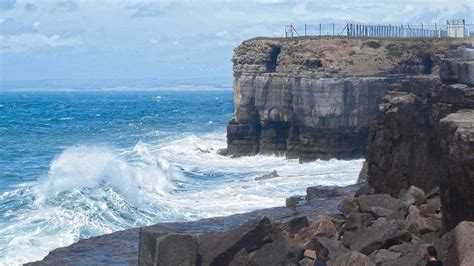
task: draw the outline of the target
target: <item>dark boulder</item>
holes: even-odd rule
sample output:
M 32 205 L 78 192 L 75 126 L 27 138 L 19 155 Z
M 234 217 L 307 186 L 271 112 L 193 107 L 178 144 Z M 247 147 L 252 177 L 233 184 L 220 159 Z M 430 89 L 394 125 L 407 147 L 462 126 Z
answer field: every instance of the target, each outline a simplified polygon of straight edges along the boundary
M 296 242 L 291 239 L 287 238 L 282 238 L 284 239 L 279 239 L 271 243 L 265 245 L 261 248 L 249 255 L 249 265 L 253 265 L 257 266 L 264 265 L 279 265 L 286 266 L 293 265 L 297 266 L 299 261 L 303 259 L 303 250 Z
M 372 226 L 367 228 L 363 228 L 355 231 L 345 231 L 343 241 L 344 246 L 348 247 L 352 250 L 355 250 L 364 254 L 369 254 L 373 252 L 378 249 L 384 248 L 388 248 L 394 245 L 400 244 L 411 240 L 411 235 L 407 230 L 400 229 L 400 225 L 395 222 L 396 221 L 392 221 L 383 226 Z
M 273 228 L 272 224 L 266 216 L 262 218 L 250 221 L 234 229 L 224 232 L 203 234 L 198 237 L 199 245 L 199 253 L 202 257 L 202 263 L 205 265 L 228 265 L 234 258 L 235 254 L 244 249 L 249 253 L 261 248 L 263 245 L 272 241 L 270 235 Z

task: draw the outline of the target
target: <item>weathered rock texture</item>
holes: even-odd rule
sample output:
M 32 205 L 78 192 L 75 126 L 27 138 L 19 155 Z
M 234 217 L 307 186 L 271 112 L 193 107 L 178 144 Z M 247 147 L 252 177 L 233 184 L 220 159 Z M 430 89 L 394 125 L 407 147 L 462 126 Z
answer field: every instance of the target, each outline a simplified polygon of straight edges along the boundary
M 391 88 L 380 104 L 380 113 L 370 131 L 367 151 L 368 171 L 368 181 L 377 193 L 386 193 L 397 196 L 400 191 L 413 185 L 428 191 L 437 186 L 440 186 L 444 223 L 448 231 L 464 220 L 474 220 L 474 89 L 471 78 L 474 70 L 470 67 L 474 61 L 474 50 L 461 49 L 449 54 L 454 57 L 443 60 L 441 64 L 441 80 L 436 77 L 413 77 L 401 80 Z
M 286 154 L 289 158 L 299 158 L 304 161 L 319 158 L 354 158 L 363 156 L 369 129 L 378 112 L 377 105 L 397 76 L 405 75 L 429 74 L 437 71 L 444 50 L 463 44 L 458 41 L 436 40 L 412 41 L 305 38 L 303 39 L 255 39 L 244 42 L 236 50 L 233 58 L 234 68 L 234 116 L 227 126 L 228 153 L 234 155 L 250 155 L 258 153 Z

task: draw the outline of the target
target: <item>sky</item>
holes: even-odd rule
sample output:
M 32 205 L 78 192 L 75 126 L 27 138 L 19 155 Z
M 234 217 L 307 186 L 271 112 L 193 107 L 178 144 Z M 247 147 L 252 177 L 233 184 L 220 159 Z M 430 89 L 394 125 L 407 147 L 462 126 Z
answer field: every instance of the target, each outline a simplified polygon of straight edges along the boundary
M 285 1 L 271 0 L 249 1 L 205 1 L 86 0 L 0 0 L 0 81 L 14 81 L 72 79 L 80 80 L 151 79 L 168 80 L 203 78 L 232 78 L 232 50 L 245 39 L 260 36 L 282 37 L 285 24 L 309 25 L 350 20 L 366 23 L 412 23 L 445 23 L 446 19 L 463 18 L 469 23 L 474 23 L 474 0 L 438 0 L 428 1 L 406 0 L 372 0 L 368 1 L 354 0 Z

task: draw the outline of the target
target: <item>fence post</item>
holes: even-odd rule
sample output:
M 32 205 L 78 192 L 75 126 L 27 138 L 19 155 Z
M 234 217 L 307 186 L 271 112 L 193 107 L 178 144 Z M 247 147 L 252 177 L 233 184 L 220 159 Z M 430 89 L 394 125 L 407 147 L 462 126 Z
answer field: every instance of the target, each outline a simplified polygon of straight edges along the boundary
M 307 34 L 307 27 L 305 22 L 304 27 L 304 33 L 306 37 Z
M 321 23 L 319 23 L 319 35 L 321 38 Z
M 333 37 L 335 34 L 335 30 L 334 21 L 332 24 L 333 34 L 332 33 Z

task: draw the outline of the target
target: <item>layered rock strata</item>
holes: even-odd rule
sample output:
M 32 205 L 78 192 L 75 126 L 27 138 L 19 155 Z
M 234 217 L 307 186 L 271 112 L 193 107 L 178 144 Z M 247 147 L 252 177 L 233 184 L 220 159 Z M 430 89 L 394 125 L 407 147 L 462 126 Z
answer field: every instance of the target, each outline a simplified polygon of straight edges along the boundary
M 444 223 L 448 231 L 464 220 L 474 220 L 474 85 L 474 70 L 472 66 L 474 62 L 474 50 L 462 49 L 451 53 L 441 64 L 440 80 L 436 77 L 414 77 L 402 80 L 392 87 L 380 104 L 380 113 L 370 131 L 367 151 L 368 171 L 368 182 L 380 193 L 386 193 L 396 196 L 400 190 L 413 185 L 428 190 L 440 185 L 444 214 Z
M 251 155 L 259 153 L 285 154 L 290 158 L 299 158 L 303 161 L 318 159 L 342 158 L 346 159 L 362 157 L 366 146 L 369 129 L 378 113 L 377 104 L 398 76 L 438 73 L 439 64 L 446 49 L 463 45 L 460 41 L 434 40 L 402 41 L 325 38 L 314 39 L 303 38 L 301 39 L 254 39 L 245 42 L 235 49 L 233 60 L 234 66 L 234 115 L 227 127 L 228 155 Z

